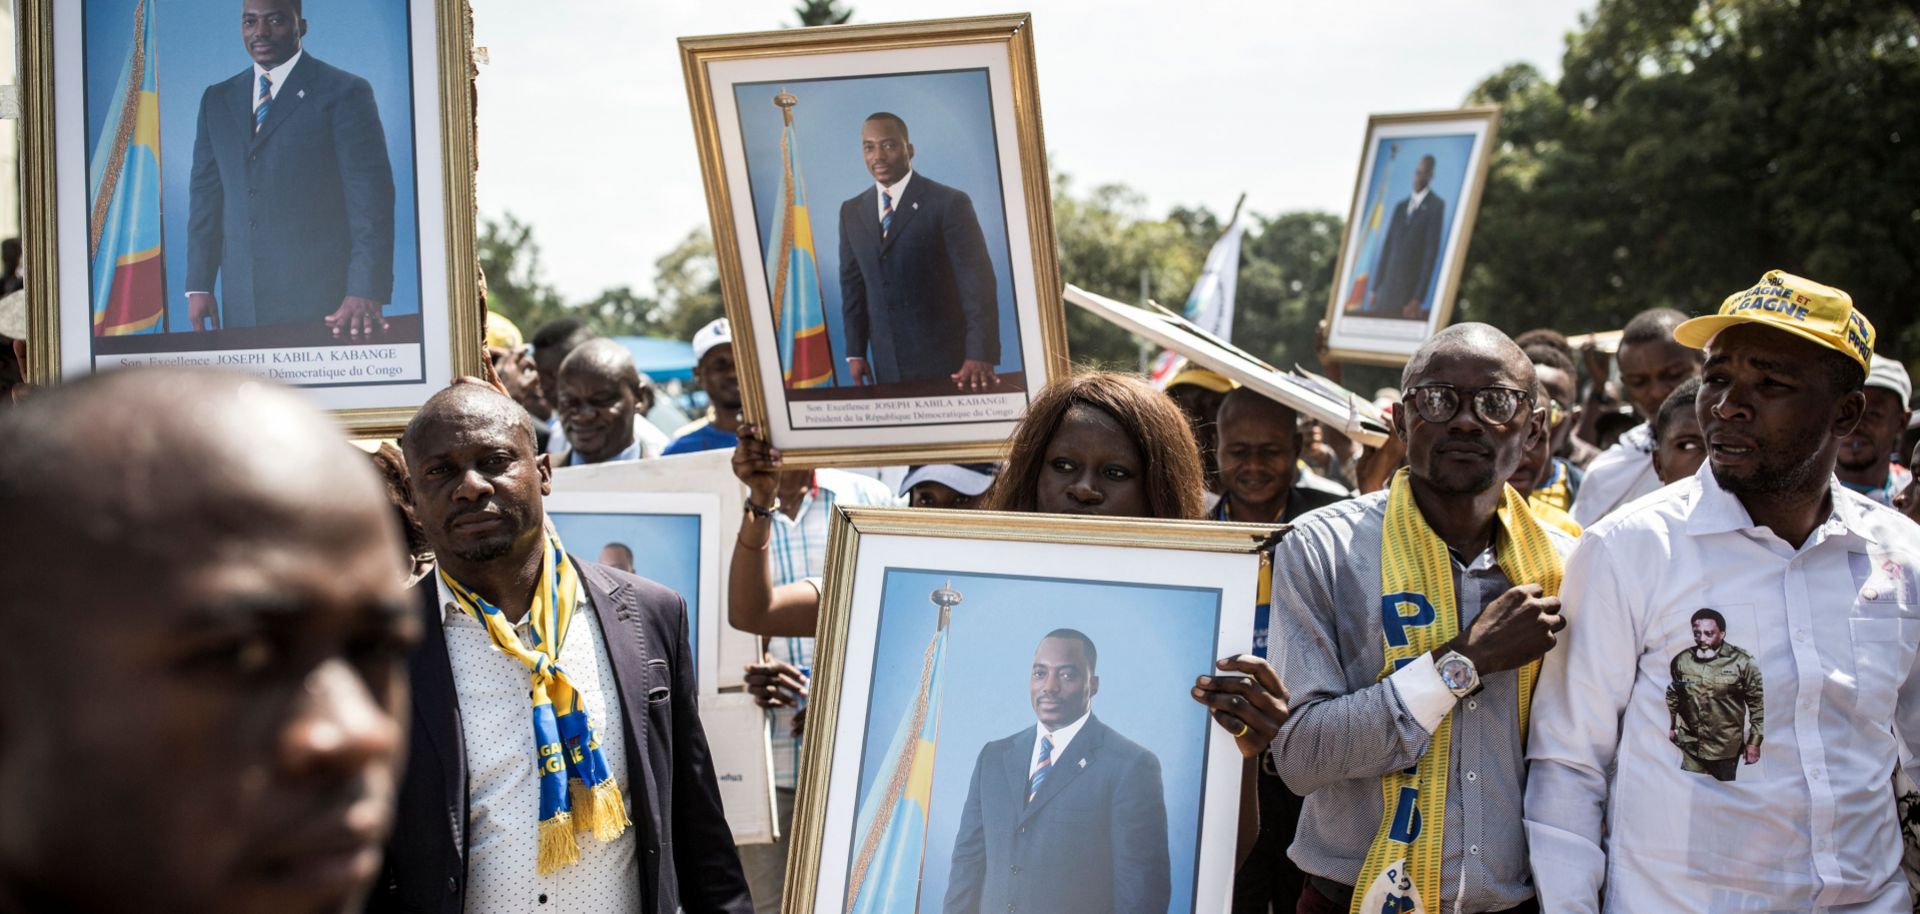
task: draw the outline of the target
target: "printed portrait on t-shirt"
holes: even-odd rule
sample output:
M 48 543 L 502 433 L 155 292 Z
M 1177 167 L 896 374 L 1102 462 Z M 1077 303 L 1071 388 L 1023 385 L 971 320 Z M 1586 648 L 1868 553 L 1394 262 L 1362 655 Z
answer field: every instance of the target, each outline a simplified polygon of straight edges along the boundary
M 1682 770 L 1709 775 L 1719 781 L 1734 781 L 1740 766 L 1758 762 L 1764 727 L 1764 686 L 1759 665 L 1751 654 L 1729 642 L 1726 616 L 1713 608 L 1701 608 L 1690 617 L 1693 645 L 1677 653 L 1671 662 L 1671 681 L 1666 694 L 1670 715 L 1669 738 L 1679 749 Z

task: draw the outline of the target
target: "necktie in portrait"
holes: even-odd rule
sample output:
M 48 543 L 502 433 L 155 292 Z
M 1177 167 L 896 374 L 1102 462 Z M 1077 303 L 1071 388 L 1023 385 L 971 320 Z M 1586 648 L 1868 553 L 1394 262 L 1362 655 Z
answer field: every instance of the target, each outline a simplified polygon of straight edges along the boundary
M 888 192 L 882 191 L 883 212 L 880 220 L 881 236 L 883 240 L 888 236 L 893 215 L 893 202 Z
M 271 80 L 268 74 L 262 73 L 259 78 L 259 87 L 258 102 L 254 114 L 254 132 L 258 133 L 266 118 L 272 103 Z
M 1030 777 L 1028 803 L 1033 800 L 1050 771 L 1053 745 L 1049 737 L 1043 736 L 1041 740 L 1041 755 Z

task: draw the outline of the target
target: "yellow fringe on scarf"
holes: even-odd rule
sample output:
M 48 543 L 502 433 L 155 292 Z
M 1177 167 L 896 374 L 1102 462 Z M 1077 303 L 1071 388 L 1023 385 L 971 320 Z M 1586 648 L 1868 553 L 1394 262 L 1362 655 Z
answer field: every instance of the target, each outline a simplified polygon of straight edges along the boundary
M 589 789 L 576 780 L 569 783 L 570 806 L 574 833 L 592 833 L 598 841 L 610 841 L 620 836 L 631 823 L 626 812 L 624 798 L 616 781 L 609 779 Z
M 575 835 L 570 813 L 563 812 L 539 823 L 539 842 L 537 872 L 541 875 L 549 875 L 577 862 L 581 854 Z

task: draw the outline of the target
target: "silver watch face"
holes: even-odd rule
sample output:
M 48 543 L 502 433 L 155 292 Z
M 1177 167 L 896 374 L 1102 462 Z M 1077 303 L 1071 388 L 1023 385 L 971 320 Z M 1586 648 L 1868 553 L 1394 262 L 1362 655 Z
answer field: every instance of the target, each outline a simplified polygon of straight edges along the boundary
M 1449 688 L 1457 691 L 1470 687 L 1473 677 L 1473 669 L 1470 663 L 1463 658 L 1457 657 L 1451 657 L 1444 661 L 1439 671 L 1443 681 Z

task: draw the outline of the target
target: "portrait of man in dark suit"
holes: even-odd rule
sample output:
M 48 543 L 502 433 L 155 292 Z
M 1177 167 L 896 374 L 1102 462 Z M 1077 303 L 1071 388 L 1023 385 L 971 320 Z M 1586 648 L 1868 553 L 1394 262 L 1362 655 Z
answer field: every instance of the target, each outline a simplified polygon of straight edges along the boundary
M 995 278 L 984 236 L 969 195 L 914 172 L 907 124 L 898 116 L 883 112 L 869 116 L 861 129 L 862 154 L 875 184 L 842 204 L 839 218 L 841 297 L 847 364 L 854 384 L 885 384 L 946 378 L 961 390 L 981 390 L 1000 383 L 993 370 L 1000 358 L 999 315 Z
M 335 337 L 360 337 L 387 329 L 380 309 L 392 299 L 396 188 L 372 88 L 365 79 L 328 65 L 302 49 L 307 27 L 300 0 L 243 0 L 240 31 L 253 65 L 204 91 L 199 109 L 190 185 L 187 290 L 190 327 L 199 330 L 325 321 Z
M 1446 202 L 1430 188 L 1435 162 L 1433 155 L 1420 158 L 1413 175 L 1413 192 L 1394 207 L 1385 240 L 1372 273 L 1374 277 L 1363 313 L 1375 316 L 1423 318 L 1427 307 L 1426 298 L 1442 246 Z
M 1087 914 L 1165 914 L 1171 896 L 1168 822 L 1159 760 L 1151 751 L 1119 734 L 1092 714 L 1091 701 L 1099 690 L 1096 647 L 1089 637 L 1074 629 L 1056 629 L 1042 639 L 1034 656 L 1028 688 L 1037 724 L 984 746 L 976 761 L 953 852 L 949 885 L 942 908 L 948 914 L 978 914 L 1008 910 Z

